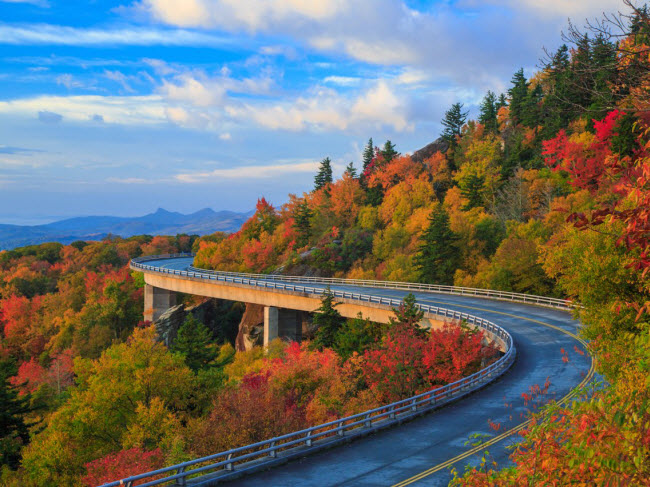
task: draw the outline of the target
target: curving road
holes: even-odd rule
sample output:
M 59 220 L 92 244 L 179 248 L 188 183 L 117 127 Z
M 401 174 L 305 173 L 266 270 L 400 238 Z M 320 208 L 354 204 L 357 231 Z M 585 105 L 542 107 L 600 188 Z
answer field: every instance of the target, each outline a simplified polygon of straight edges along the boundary
M 568 399 L 573 388 L 590 380 L 593 374 L 592 360 L 584 350 L 584 342 L 577 337 L 578 324 L 567 312 L 530 305 L 479 298 L 422 292 L 414 292 L 418 302 L 471 313 L 499 324 L 511 333 L 517 348 L 517 362 L 502 378 L 467 398 L 433 413 L 399 426 L 330 450 L 307 457 L 270 470 L 232 481 L 228 485 L 257 486 L 285 486 L 299 484 L 303 486 L 370 485 L 447 485 L 451 477 L 450 467 L 462 472 L 466 465 L 476 463 L 479 459 L 474 450 L 481 454 L 486 448 L 500 465 L 508 464 L 508 451 L 505 447 L 517 440 L 516 432 L 525 420 L 526 413 L 534 406 L 534 402 L 525 403 L 522 393 L 528 393 L 531 386 L 543 386 L 548 378 L 550 385 L 544 399 Z M 379 296 L 403 298 L 407 291 L 335 284 L 332 289 L 370 293 Z M 170 269 L 185 270 L 192 262 L 191 258 L 148 261 L 147 265 Z M 474 449 L 467 443 L 470 434 L 489 435 L 490 446 Z M 500 424 L 497 431 L 489 426 L 488 420 Z M 568 353 L 569 362 L 563 360 L 562 349 Z M 310 281 L 309 286 L 326 288 Z

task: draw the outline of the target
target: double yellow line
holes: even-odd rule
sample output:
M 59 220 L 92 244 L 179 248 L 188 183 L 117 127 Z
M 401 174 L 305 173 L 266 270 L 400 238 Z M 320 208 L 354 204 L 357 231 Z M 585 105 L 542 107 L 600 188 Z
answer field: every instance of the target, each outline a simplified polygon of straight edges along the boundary
M 528 426 L 531 422 L 530 419 L 483 443 L 472 448 L 461 454 L 422 472 L 410 478 L 393 485 L 393 487 L 403 487 L 409 485 L 429 476 L 477 453 L 486 448 L 500 441 L 517 433 Z M 457 305 L 461 307 L 481 311 L 485 311 L 536 323 L 559 331 L 573 338 L 582 344 L 588 354 L 587 344 L 584 340 L 575 334 L 557 326 L 537 320 L 513 314 L 481 308 Z M 559 401 L 559 405 L 567 403 L 578 394 L 579 389 L 585 386 L 593 378 L 595 371 L 595 362 L 592 356 L 590 368 L 587 374 L 578 386 L 572 390 Z M 434 302 L 437 304 L 447 304 L 449 303 Z

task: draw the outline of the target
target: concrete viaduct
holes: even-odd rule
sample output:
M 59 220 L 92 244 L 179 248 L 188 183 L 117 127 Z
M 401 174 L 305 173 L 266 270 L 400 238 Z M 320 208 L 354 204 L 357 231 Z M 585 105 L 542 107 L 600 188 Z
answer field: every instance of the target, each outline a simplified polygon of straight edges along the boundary
M 302 329 L 301 314 L 295 311 L 314 312 L 321 304 L 321 294 L 325 288 L 322 284 L 314 287 L 312 293 L 290 288 L 288 277 L 278 276 L 257 275 L 257 280 L 273 283 L 280 282 L 286 284 L 281 287 L 253 287 L 243 282 L 237 282 L 238 274 L 228 273 L 213 273 L 214 276 L 231 277 L 230 279 L 205 279 L 210 271 L 196 269 L 194 276 L 192 271 L 192 257 L 180 257 L 173 259 L 163 259 L 136 261 L 131 264 L 132 269 L 144 272 L 145 283 L 144 309 L 144 319 L 152 322 L 159 318 L 166 310 L 176 305 L 177 292 L 239 302 L 258 304 L 264 306 L 264 346 L 277 337 L 287 338 L 300 341 Z M 343 317 L 354 318 L 360 314 L 376 322 L 388 323 L 390 317 L 394 316 L 393 305 L 370 301 L 360 302 L 351 296 L 362 293 L 350 293 L 351 299 L 339 298 L 337 309 Z M 445 320 L 430 313 L 426 313 L 421 325 L 427 329 L 442 326 Z M 304 288 L 305 278 L 301 278 L 301 282 Z
M 577 336 L 579 325 L 568 313 L 572 304 L 556 299 L 495 291 L 415 284 L 213 272 L 193 268 L 191 256 L 155 257 L 135 259 L 130 267 L 144 273 L 147 312 L 150 320 L 174 303 L 176 291 L 265 305 L 265 342 L 276 336 L 289 336 L 297 334 L 290 310 L 312 311 L 319 308 L 322 291 L 329 285 L 341 306 L 337 307 L 344 316 L 355 317 L 358 312 L 377 321 L 385 321 L 407 293 L 412 292 L 425 313 L 427 325 L 437 326 L 449 319 L 462 319 L 490 333 L 500 347 L 508 351 L 499 361 L 507 358 L 516 347 L 516 355 L 492 378 L 485 379 L 484 371 L 477 373 L 478 387 L 465 385 L 471 376 L 419 398 L 415 397 L 349 418 L 328 425 L 320 425 L 257 445 L 231 450 L 107 484 L 113 487 L 147 479 L 146 485 L 168 484 L 169 479 L 177 479 L 175 485 L 215 485 L 230 479 L 232 485 L 267 487 L 273 485 L 333 486 L 346 485 L 447 485 L 452 465 L 460 472 L 488 447 L 492 458 L 502 466 L 508 464 L 507 440 L 524 427 L 530 406 L 521 396 L 533 386 L 551 382 L 546 396 L 565 403 L 575 395 L 574 387 L 588 384 L 594 373 L 594 365 L 584 342 Z M 477 432 L 492 438 L 477 447 L 467 447 L 467 440 Z M 187 479 L 196 467 L 207 463 L 205 475 Z M 502 426 L 496 434 L 488 426 L 488 419 Z M 281 443 L 290 440 L 297 446 L 283 451 Z M 353 439 L 344 449 L 326 449 Z M 452 387 L 457 398 L 445 403 Z M 570 362 L 566 364 L 561 349 L 570 355 Z M 439 401 L 449 405 L 442 407 L 431 405 Z M 237 477 L 262 470 L 263 474 Z M 286 462 L 282 468 L 267 469 Z M 326 435 L 316 441 L 312 435 Z M 287 462 L 293 458 L 302 458 L 299 462 Z M 435 408 L 435 414 L 423 414 Z

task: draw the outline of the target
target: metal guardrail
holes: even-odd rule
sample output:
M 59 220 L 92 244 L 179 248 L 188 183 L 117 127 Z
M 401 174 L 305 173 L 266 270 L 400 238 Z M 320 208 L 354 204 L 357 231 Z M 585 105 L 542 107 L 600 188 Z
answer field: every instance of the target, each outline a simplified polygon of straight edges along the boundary
M 262 280 L 290 282 L 312 282 L 326 284 L 338 284 L 365 287 L 432 292 L 464 296 L 471 296 L 551 307 L 558 309 L 571 310 L 582 306 L 568 299 L 562 299 L 528 294 L 494 290 L 441 285 L 391 281 L 368 280 L 295 276 L 268 274 L 243 273 L 208 270 L 189 266 L 189 271 L 202 274 L 210 274 Z M 132 263 L 140 263 L 152 260 L 158 260 L 170 258 L 188 257 L 195 257 L 190 252 L 181 254 L 168 254 L 156 256 L 149 256 L 133 259 Z
M 465 313 L 429 305 L 418 305 L 425 313 L 465 321 L 484 331 L 491 339 L 502 343 L 506 353 L 495 362 L 481 370 L 460 380 L 415 396 L 357 414 L 281 436 L 127 478 L 106 484 L 102 487 L 132 486 L 137 481 L 148 480 L 141 487 L 168 484 L 182 486 L 223 480 L 236 474 L 240 471 L 269 466 L 290 457 L 330 446 L 334 443 L 348 440 L 411 418 L 456 400 L 483 387 L 497 378 L 510 368 L 516 357 L 516 349 L 511 335 L 503 328 L 485 319 Z M 223 281 L 253 286 L 309 293 L 321 295 L 323 288 L 301 286 L 267 279 L 252 278 L 247 275 L 232 273 L 214 273 L 168 269 L 149 265 L 143 262 L 165 258 L 192 257 L 190 253 L 164 256 L 154 256 L 135 259 L 130 263 L 133 268 L 171 275 Z M 334 295 L 338 297 L 399 307 L 400 300 L 357 293 L 335 290 Z M 348 285 L 355 280 L 339 280 Z

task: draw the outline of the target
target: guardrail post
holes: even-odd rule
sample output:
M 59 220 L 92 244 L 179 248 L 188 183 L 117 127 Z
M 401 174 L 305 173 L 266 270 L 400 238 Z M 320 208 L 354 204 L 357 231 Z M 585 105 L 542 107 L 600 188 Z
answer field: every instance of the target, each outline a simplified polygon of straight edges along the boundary
M 311 447 L 313 443 L 311 436 L 312 435 L 312 431 L 311 430 L 307 432 L 305 441 L 305 445 L 309 447 Z
M 274 458 L 278 457 L 277 456 L 277 451 L 275 448 L 276 441 L 272 441 L 269 445 L 270 449 L 271 447 L 272 449 L 269 453 L 269 457 Z
M 230 462 L 225 465 L 225 470 L 229 471 L 233 471 L 234 470 L 234 466 L 232 462 Z M 231 460 L 233 455 L 232 453 L 229 453 L 227 456 L 226 460 Z
M 338 424 L 339 431 L 338 429 L 337 434 L 339 436 L 344 436 L 344 428 L 343 430 L 344 422 L 342 421 L 341 420 Z
M 176 485 L 181 486 L 186 486 L 186 476 L 184 476 L 176 480 Z M 185 466 L 181 466 L 183 467 L 179 467 L 176 471 L 177 474 L 181 474 L 185 472 Z
M 367 413 L 364 418 L 364 426 L 369 428 L 372 426 L 372 422 L 370 418 L 370 413 Z
M 389 411 L 389 419 L 395 419 L 396 417 L 396 415 L 394 409 L 395 409 L 394 406 L 390 406 Z
M 417 409 L 416 401 L 417 400 L 413 399 L 411 401 L 412 406 L 411 404 L 411 411 L 416 411 Z

